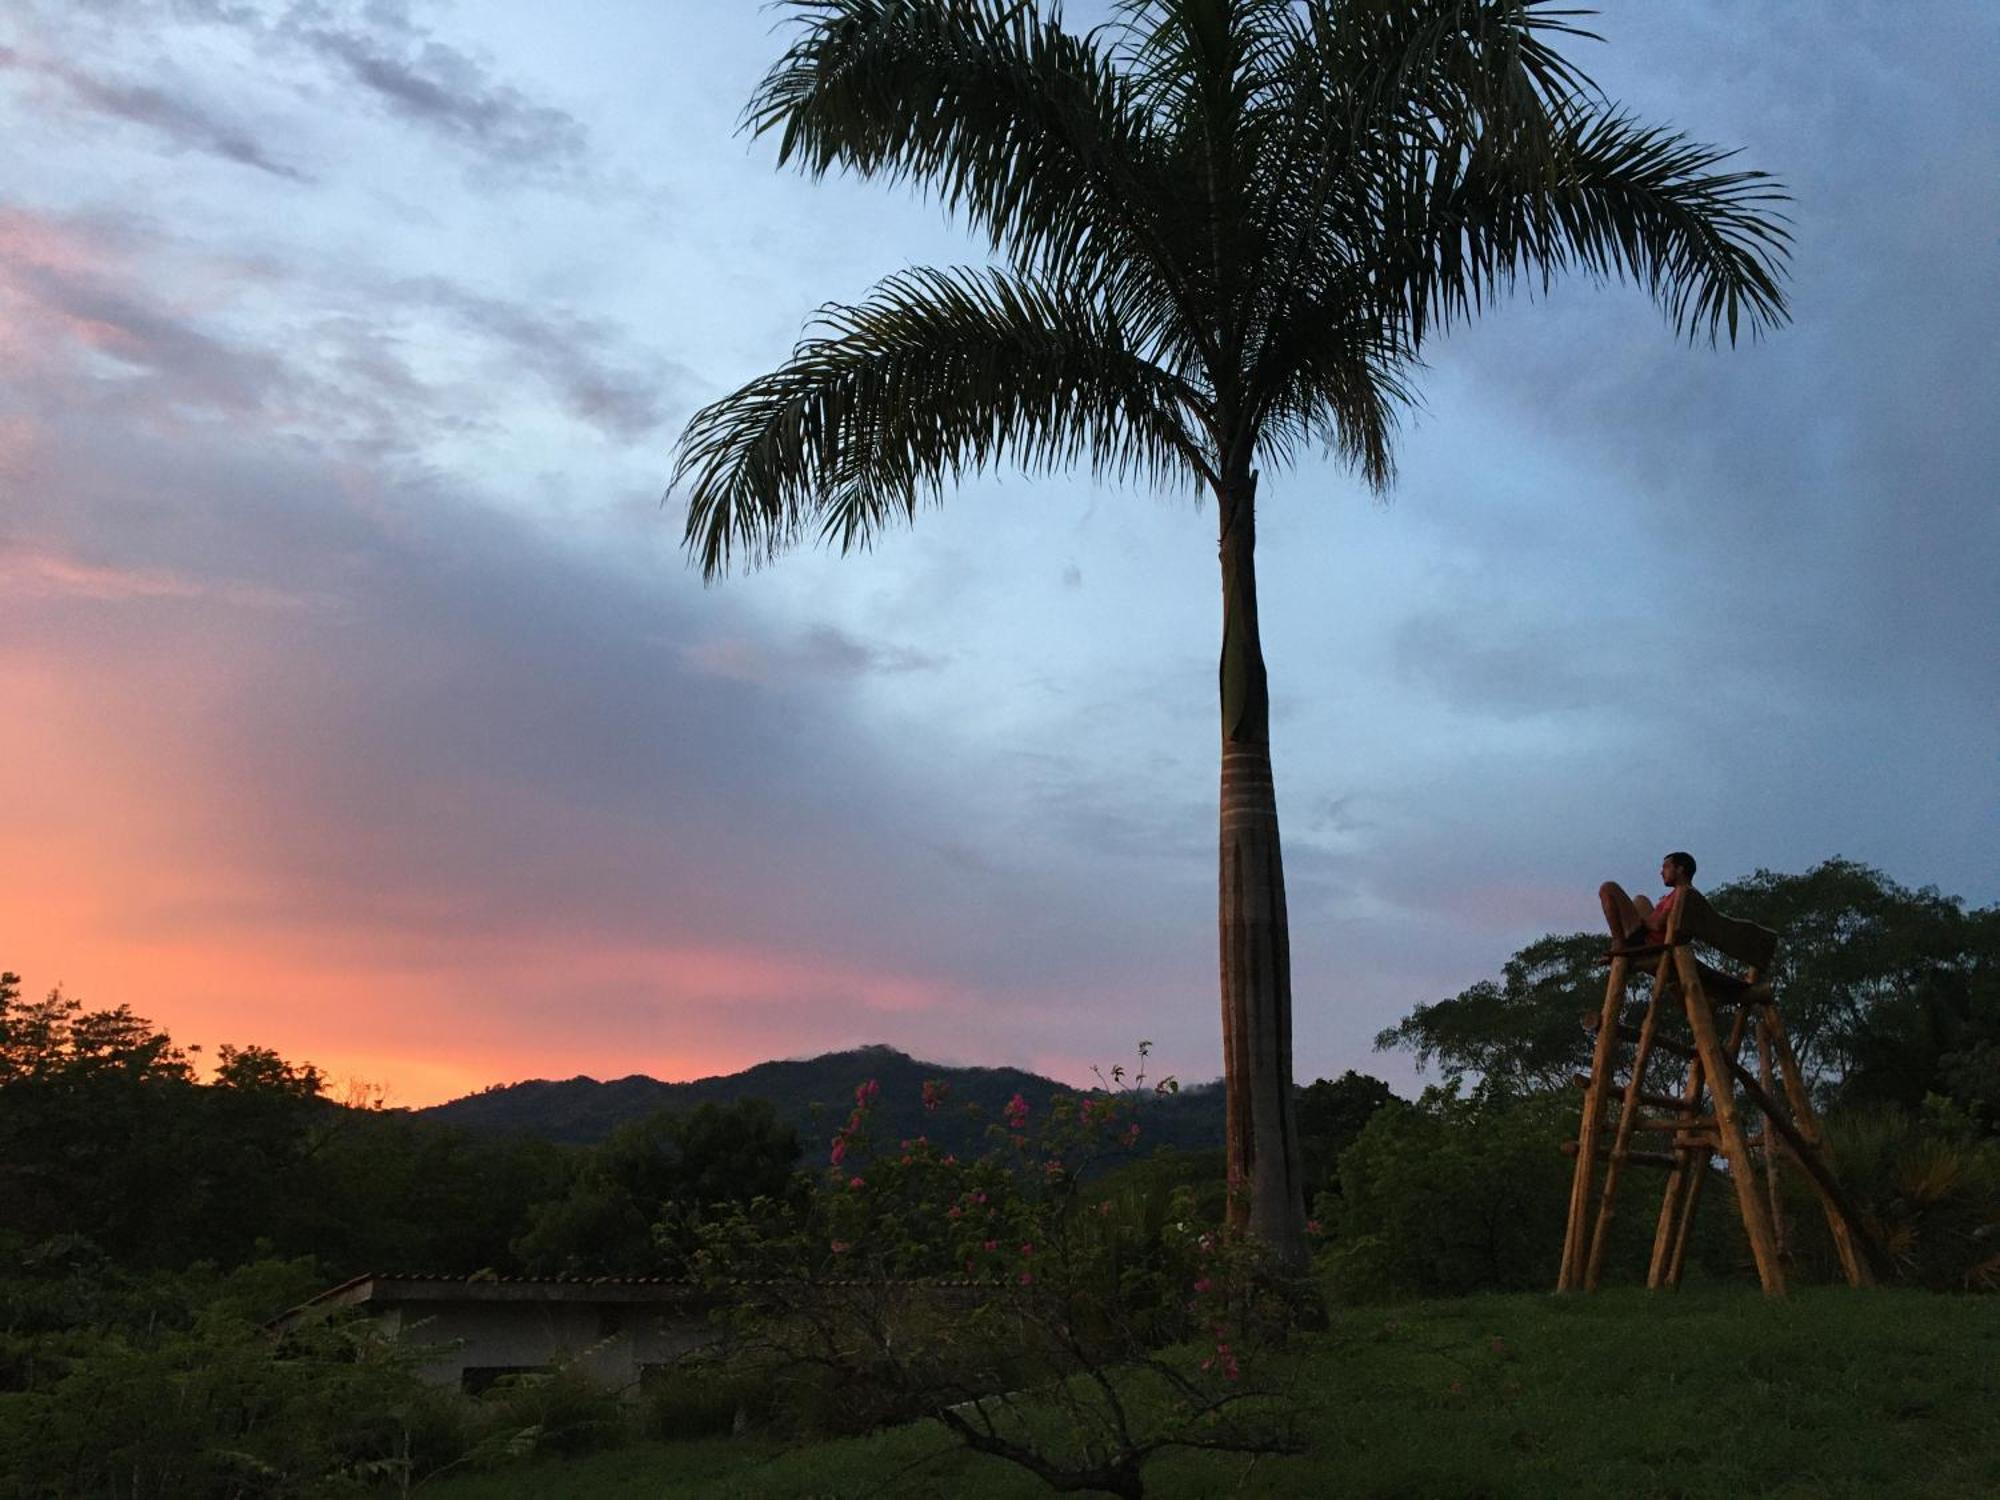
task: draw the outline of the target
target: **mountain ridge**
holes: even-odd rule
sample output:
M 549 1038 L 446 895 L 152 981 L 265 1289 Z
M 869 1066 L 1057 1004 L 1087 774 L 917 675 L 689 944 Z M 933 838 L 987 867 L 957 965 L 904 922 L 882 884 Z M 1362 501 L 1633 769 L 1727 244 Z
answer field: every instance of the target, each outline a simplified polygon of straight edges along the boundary
M 767 1099 L 784 1122 L 798 1129 L 808 1163 L 844 1121 L 859 1085 L 872 1080 L 880 1085 L 874 1124 L 878 1140 L 926 1135 L 948 1150 L 976 1150 L 984 1143 L 985 1129 L 1017 1092 L 1038 1113 L 1059 1093 L 1089 1092 L 1015 1067 L 954 1066 L 922 1061 L 889 1044 L 876 1043 L 799 1059 L 771 1059 L 734 1073 L 670 1083 L 640 1073 L 604 1081 L 580 1074 L 565 1080 L 533 1079 L 496 1086 L 412 1112 L 421 1117 L 479 1133 L 532 1135 L 562 1144 L 589 1145 L 661 1108 L 684 1110 L 754 1098 Z M 1201 1149 L 1222 1144 L 1222 1091 L 1216 1083 L 1175 1091 L 1133 1090 L 1149 1145 Z M 949 1085 L 951 1107 L 932 1113 L 922 1107 L 922 1085 L 933 1080 Z

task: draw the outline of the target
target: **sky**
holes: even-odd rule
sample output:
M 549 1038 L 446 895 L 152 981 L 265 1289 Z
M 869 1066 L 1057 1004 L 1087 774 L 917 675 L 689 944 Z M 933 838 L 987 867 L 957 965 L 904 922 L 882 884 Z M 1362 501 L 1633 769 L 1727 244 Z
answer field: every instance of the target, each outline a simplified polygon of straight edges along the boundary
M 782 16 L 748 1 L 10 0 L 0 18 L 0 703 L 0 965 L 101 1008 L 126 1003 L 188 1043 L 265 1045 L 414 1106 L 525 1077 L 696 1077 L 872 1041 L 950 1064 L 1022 1065 L 1082 1083 L 1152 1041 L 1154 1068 L 1194 1082 L 1220 1073 L 1214 915 L 1219 603 L 1212 506 L 1076 477 L 987 476 L 857 556 L 807 550 L 707 587 L 681 553 L 679 504 L 662 500 L 677 435 L 693 410 L 783 360 L 813 312 L 911 264 L 983 264 L 984 249 L 913 192 L 786 173 L 736 119 L 783 42 Z M 1634 113 L 1741 150 L 1793 192 L 1792 326 L 1732 350 L 1687 345 L 1638 290 L 1576 282 L 1507 303 L 1432 347 L 1386 497 L 1317 456 L 1263 480 L 1258 558 L 1295 964 L 1296 1070 L 1302 1081 L 1356 1067 L 1412 1089 L 1409 1060 L 1371 1050 L 1377 1030 L 1488 975 L 1539 934 L 1594 927 L 1599 880 L 1649 889 L 1664 849 L 1696 851 L 1704 883 L 1843 856 L 1986 906 L 2000 895 L 2000 8 L 1958 0 L 1609 0 L 1576 60 Z

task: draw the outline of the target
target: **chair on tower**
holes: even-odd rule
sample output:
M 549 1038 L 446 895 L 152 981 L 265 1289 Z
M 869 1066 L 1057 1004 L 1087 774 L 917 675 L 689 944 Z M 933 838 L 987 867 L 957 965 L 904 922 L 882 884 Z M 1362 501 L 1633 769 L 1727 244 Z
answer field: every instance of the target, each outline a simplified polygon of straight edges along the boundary
M 1660 943 L 1628 947 L 1615 929 L 1591 1072 L 1574 1080 L 1586 1091 L 1578 1140 L 1563 1147 L 1576 1158 L 1557 1290 L 1596 1290 L 1626 1166 L 1658 1167 L 1667 1173 L 1648 1273 L 1648 1287 L 1674 1287 L 1680 1283 L 1696 1209 L 1717 1152 L 1724 1160 L 1763 1290 L 1783 1296 L 1786 1253 L 1778 1181 L 1780 1162 L 1792 1161 L 1817 1193 L 1846 1277 L 1855 1287 L 1873 1285 L 1882 1255 L 1827 1161 L 1818 1122 L 1768 978 L 1779 937 L 1760 925 L 1723 916 L 1689 885 L 1680 890 Z M 1638 1026 L 1622 1022 L 1628 985 L 1649 967 L 1653 979 Z M 1661 1035 L 1661 1022 L 1674 1008 L 1684 1012 L 1689 1030 L 1685 1040 Z M 1696 943 L 1743 967 L 1735 974 L 1698 959 Z M 1738 1060 L 1745 1040 L 1755 1030 L 1757 1071 Z M 1665 1149 L 1633 1150 L 1637 1136 L 1665 1137 Z M 1648 1090 L 1648 1071 L 1667 1058 L 1661 1087 Z M 1626 1044 L 1631 1048 L 1624 1083 L 1616 1077 Z

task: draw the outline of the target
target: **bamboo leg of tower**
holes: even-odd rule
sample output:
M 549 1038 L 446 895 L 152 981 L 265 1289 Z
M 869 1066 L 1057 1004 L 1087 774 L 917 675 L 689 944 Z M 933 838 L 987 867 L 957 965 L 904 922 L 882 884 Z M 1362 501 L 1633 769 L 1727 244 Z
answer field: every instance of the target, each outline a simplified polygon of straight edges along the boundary
M 1782 1149 L 1778 1132 L 1767 1119 L 1760 1136 L 1764 1160 L 1764 1175 L 1775 1246 L 1781 1262 L 1786 1255 L 1786 1228 L 1780 1189 L 1779 1161 Z M 1757 1047 L 1760 1079 L 1766 1096 L 1775 1097 L 1778 1092 L 1773 1080 L 1773 1051 L 1767 1018 L 1760 1018 L 1757 1029 Z
M 1693 954 L 1683 947 L 1674 954 L 1689 1019 L 1704 1068 L 1712 1082 L 1718 1135 L 1729 1166 L 1741 1214 L 1764 1292 L 1772 1296 L 1784 1295 L 1785 1288 L 1770 1222 L 1755 1179 L 1755 1169 L 1737 1111 L 1734 1084 L 1715 1031 L 1713 1017 Z
M 1655 1289 L 1675 1284 L 1677 1277 L 1671 1273 L 1681 1235 L 1682 1212 L 1692 1212 L 1692 1198 L 1697 1197 L 1701 1171 L 1705 1165 L 1706 1153 L 1691 1145 L 1676 1149 L 1676 1164 L 1670 1173 L 1661 1206 L 1648 1273 L 1648 1288 Z M 1693 1117 L 1698 1111 L 1704 1081 L 1701 1063 L 1698 1056 L 1689 1063 L 1680 1106 L 1680 1115 Z
M 1692 1230 L 1701 1193 L 1709 1178 L 1714 1152 L 1712 1144 L 1694 1147 L 1691 1175 L 1686 1187 L 1680 1215 L 1675 1224 L 1663 1283 L 1670 1288 L 1678 1288 L 1681 1282 L 1692 1236 Z M 1747 1007 L 1739 1009 L 1733 1021 L 1724 1051 L 1725 1061 L 1733 1061 L 1739 1053 L 1745 1033 L 1749 1014 Z
M 1669 1289 L 1676 1289 L 1680 1286 L 1702 1189 L 1708 1179 L 1713 1153 L 1710 1148 L 1702 1147 L 1694 1150 L 1689 1172 L 1689 1178 L 1683 1192 L 1669 1250 L 1669 1258 L 1664 1272 L 1663 1285 Z
M 1610 1238 L 1610 1226 L 1616 1214 L 1616 1193 L 1638 1116 L 1645 1075 L 1671 960 L 1671 953 L 1662 953 L 1653 977 L 1652 986 L 1636 1044 L 1610 1155 L 1605 1170 L 1594 1232 L 1591 1239 L 1584 1279 L 1584 1290 L 1596 1291 Z
M 1776 1057 L 1785 1094 L 1793 1119 L 1793 1127 L 1810 1151 L 1823 1158 L 1823 1137 L 1798 1062 L 1774 1002 L 1766 1006 L 1765 1022 Z M 1856 1244 L 1857 1226 L 1850 1225 L 1846 1214 L 1812 1172 L 1806 1174 L 1818 1194 L 1835 1247 L 1850 1285 L 1857 1288 L 1873 1286 L 1877 1283 L 1867 1258 Z
M 1618 1015 L 1623 1001 L 1627 979 L 1627 959 L 1621 956 L 1612 959 L 1596 1039 L 1590 1080 L 1583 1106 L 1566 1231 L 1557 1291 L 1571 1291 L 1581 1288 L 1585 1248 L 1584 1240 L 1596 1152 L 1596 1141 L 1611 1080 L 1612 1064 L 1617 1039 Z
M 1677 1150 L 1677 1165 L 1669 1179 L 1668 1189 L 1663 1199 L 1648 1280 L 1649 1288 L 1678 1288 L 1691 1237 L 1691 1229 L 1713 1153 L 1710 1147 L 1690 1144 Z M 1682 1116 L 1693 1117 L 1699 1114 L 1700 1097 L 1707 1080 L 1698 1052 L 1690 1064 L 1681 1107 Z M 1739 1010 L 1726 1047 L 1727 1055 L 1734 1058 L 1741 1044 L 1745 1017 Z

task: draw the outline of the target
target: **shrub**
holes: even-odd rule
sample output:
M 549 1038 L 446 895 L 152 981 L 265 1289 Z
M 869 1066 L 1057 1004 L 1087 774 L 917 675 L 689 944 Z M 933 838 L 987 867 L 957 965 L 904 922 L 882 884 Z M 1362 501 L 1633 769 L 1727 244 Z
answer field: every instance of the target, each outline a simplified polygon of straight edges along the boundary
M 1483 1087 L 1463 1096 L 1455 1085 L 1429 1088 L 1415 1103 L 1395 1101 L 1378 1110 L 1340 1160 L 1340 1196 L 1323 1195 L 1316 1209 L 1333 1232 L 1321 1262 L 1336 1298 L 1349 1302 L 1545 1287 L 1552 1282 L 1566 1218 L 1572 1162 L 1559 1151 L 1561 1141 L 1575 1138 L 1577 1108 L 1573 1095 L 1513 1095 Z
M 1825 1121 L 1826 1143 L 1842 1183 L 1859 1204 L 1904 1280 L 1940 1291 L 2000 1291 L 2000 1138 L 1983 1134 L 1980 1120 L 1941 1097 L 1932 1096 L 1919 1113 L 1893 1108 L 1840 1112 Z M 1840 1273 L 1816 1198 L 1795 1170 L 1785 1175 L 1787 1220 L 1795 1256 L 1829 1279 Z
M 989 1128 L 990 1151 L 966 1162 L 916 1136 L 879 1150 L 869 1135 L 878 1089 L 867 1083 L 832 1147 L 823 1185 L 802 1205 L 759 1200 L 737 1215 L 705 1224 L 695 1265 L 733 1305 L 738 1357 L 764 1369 L 782 1413 L 807 1430 L 848 1430 L 915 1415 L 931 1415 L 973 1449 L 1006 1458 L 1068 1488 L 1111 1478 L 1128 1493 L 1148 1455 L 1170 1445 L 1270 1451 L 1282 1440 L 1237 1420 L 1261 1343 L 1289 1326 L 1291 1288 L 1277 1279 L 1246 1242 L 1196 1215 L 1194 1190 L 1140 1177 L 1104 1194 L 1087 1186 L 1140 1139 L 1128 1094 L 1062 1095 L 1039 1111 L 1018 1095 Z M 926 1107 L 943 1107 L 937 1089 L 926 1087 Z

